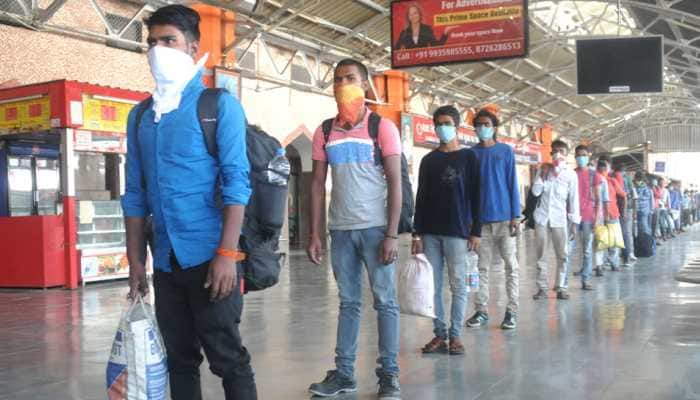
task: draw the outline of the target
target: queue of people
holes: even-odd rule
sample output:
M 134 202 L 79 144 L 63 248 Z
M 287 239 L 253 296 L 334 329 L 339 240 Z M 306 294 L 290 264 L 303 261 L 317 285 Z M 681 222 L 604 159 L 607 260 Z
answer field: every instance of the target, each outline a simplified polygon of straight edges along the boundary
M 203 61 L 194 62 L 199 49 L 199 14 L 183 5 L 169 5 L 156 10 L 148 20 L 148 60 L 157 86 L 149 103 L 135 107 L 129 115 L 126 192 L 122 200 L 126 226 L 130 297 L 145 296 L 149 289 L 143 260 L 145 219 L 153 218 L 156 315 L 167 354 L 172 399 L 202 399 L 199 369 L 205 352 L 212 372 L 222 379 L 226 400 L 253 400 L 258 397 L 251 360 L 239 330 L 243 305 L 240 262 L 245 256 L 237 249 L 245 210 L 251 195 L 250 167 L 246 153 L 246 118 L 239 101 L 225 92 L 217 100 L 217 154 L 213 158 L 198 133 L 201 129 L 195 105 L 205 89 L 201 82 Z M 395 281 L 402 208 L 402 152 L 399 131 L 393 122 L 372 112 L 364 103 L 370 75 L 362 62 L 345 58 L 334 68 L 334 93 L 339 113 L 319 126 L 313 138 L 309 259 L 315 264 L 322 264 L 324 198 L 328 171 L 332 176 L 329 223 L 331 245 L 330 260 L 340 297 L 334 369 L 308 388 L 313 395 L 330 396 L 356 391 L 355 364 L 359 340 L 363 292 L 363 270 L 367 270 L 378 326 L 378 399 L 401 399 L 398 364 L 400 323 Z M 521 209 L 514 154 L 510 146 L 497 142 L 498 116 L 488 109 L 481 109 L 471 121 L 480 143 L 471 149 L 460 148 L 457 132 L 462 114 L 452 105 L 435 110 L 433 119 L 441 144 L 420 162 L 412 244 L 413 253 L 424 253 L 434 268 L 435 304 L 434 337 L 421 349 L 425 353 L 464 354 L 461 328 L 487 326 L 491 268 L 495 257 L 504 259 L 507 302 L 500 328 L 516 329 L 519 305 L 519 269 L 515 241 L 520 232 Z M 607 264 L 613 271 L 635 262 L 634 244 L 642 233 L 666 239 L 684 231 L 684 227 L 700 219 L 700 198 L 697 192 L 681 192 L 678 182 L 649 181 L 639 172 L 631 180 L 622 167 L 601 156 L 594 165 L 588 147 L 575 147 L 577 169 L 570 170 L 566 161 L 570 150 L 565 141 L 552 142 L 552 163 L 544 164 L 536 174 L 531 190 L 536 200 L 534 215 L 538 291 L 532 296 L 536 301 L 548 298 L 547 242 L 551 240 L 556 258 L 556 299 L 569 300 L 569 271 L 576 242 L 583 256 L 577 270 L 583 290 L 592 290 L 592 270 L 600 277 Z M 596 249 L 592 233 L 598 224 L 621 224 L 627 248 L 621 255 L 614 249 Z M 475 301 L 475 313 L 467 320 L 468 299 L 466 281 L 470 251 L 478 254 L 479 289 Z M 448 317 L 442 297 L 446 269 L 452 299 Z M 409 14 L 409 20 L 417 26 L 421 16 Z M 222 208 L 215 200 L 217 184 Z
M 399 320 L 394 289 L 398 216 L 400 209 L 398 156 L 401 152 L 397 131 L 392 122 L 382 118 L 378 135 L 368 135 L 370 109 L 362 101 L 368 75 L 365 66 L 354 60 L 342 60 L 335 71 L 335 90 L 339 109 L 330 135 L 324 135 L 320 126 L 314 137 L 311 243 L 307 252 L 312 262 L 321 264 L 320 223 L 327 170 L 330 164 L 333 176 L 330 213 L 331 262 L 341 297 L 338 324 L 335 369 L 329 371 L 323 380 L 310 386 L 310 393 L 321 396 L 331 396 L 357 390 L 354 371 L 361 304 L 362 263 L 368 271 L 379 331 L 379 353 L 377 373 L 380 399 L 400 399 L 399 371 L 397 361 Z M 433 336 L 421 349 L 422 353 L 460 355 L 466 352 L 461 336 L 463 325 L 472 328 L 488 325 L 489 276 L 497 256 L 503 260 L 508 301 L 500 327 L 506 330 L 517 328 L 519 302 L 519 265 L 516 239 L 520 232 L 522 214 L 513 148 L 497 141 L 498 116 L 489 109 L 480 109 L 471 120 L 480 143 L 469 149 L 460 146 L 457 130 L 462 122 L 459 110 L 452 106 L 442 106 L 434 112 L 433 121 L 440 145 L 422 159 L 419 170 L 411 250 L 413 254 L 424 253 L 433 268 L 435 318 L 433 322 Z M 536 202 L 533 213 L 537 262 L 537 292 L 531 297 L 537 301 L 549 298 L 547 243 L 551 242 L 555 256 L 556 276 L 553 287 L 558 300 L 569 300 L 569 271 L 580 277 L 582 291 L 594 290 L 593 275 L 601 278 L 606 270 L 615 271 L 630 267 L 638 260 L 634 249 L 640 246 L 640 233 L 650 233 L 656 192 L 647 187 L 644 173 L 628 174 L 622 164 L 605 155 L 594 160 L 585 144 L 575 147 L 576 169 L 569 169 L 568 160 L 570 148 L 563 140 L 552 142 L 552 162 L 543 164 L 536 173 L 531 190 Z M 625 248 L 601 248 L 594 239 L 594 231 L 600 224 L 621 231 Z M 475 313 L 465 321 L 468 306 L 467 271 L 473 269 L 471 251 L 478 255 L 479 288 L 474 301 Z M 658 195 L 666 197 L 663 216 L 671 227 L 674 206 L 692 203 L 690 196 L 677 198 L 662 190 Z M 575 250 L 582 253 L 580 266 L 571 265 Z M 443 292 L 449 286 L 451 305 L 446 308 Z

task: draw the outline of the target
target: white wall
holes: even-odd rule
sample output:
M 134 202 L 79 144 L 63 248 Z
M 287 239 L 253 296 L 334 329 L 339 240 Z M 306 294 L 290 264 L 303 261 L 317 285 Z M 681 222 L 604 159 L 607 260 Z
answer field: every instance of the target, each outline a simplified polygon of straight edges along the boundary
M 15 80 L 24 85 L 62 79 L 66 79 L 134 90 L 151 91 L 154 86 L 145 54 L 108 47 L 103 44 L 46 32 L 42 32 L 0 24 L 0 82 Z M 68 1 L 51 20 L 51 22 L 94 32 L 104 33 L 104 28 L 95 11 L 85 2 Z M 99 2 L 106 12 L 122 15 L 132 15 L 138 9 L 138 5 L 122 1 L 107 0 Z
M 657 173 L 669 178 L 681 180 L 685 188 L 691 185 L 700 185 L 700 153 L 696 152 L 694 153 L 649 153 L 649 159 L 648 171 L 655 174 L 655 165 L 656 161 L 666 161 L 666 173 Z
M 282 141 L 299 127 L 304 125 L 312 134 L 324 119 L 334 117 L 337 113 L 336 103 L 332 96 L 300 91 L 292 88 L 280 87 L 276 84 L 270 82 L 243 78 L 242 83 L 242 102 L 249 122 L 259 125 L 268 133 Z

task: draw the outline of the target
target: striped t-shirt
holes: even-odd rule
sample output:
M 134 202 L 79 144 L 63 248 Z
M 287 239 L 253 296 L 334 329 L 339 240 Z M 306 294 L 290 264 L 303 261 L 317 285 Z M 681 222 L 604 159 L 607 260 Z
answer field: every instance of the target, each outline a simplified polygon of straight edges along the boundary
M 348 131 L 343 129 L 335 122 L 326 145 L 322 126 L 318 127 L 314 135 L 312 157 L 316 161 L 325 161 L 330 165 L 333 185 L 331 195 L 329 223 L 329 230 L 353 230 L 387 226 L 387 184 L 383 167 L 374 162 L 374 143 L 368 132 L 368 121 L 371 110 L 367 109 L 363 121 Z M 383 157 L 401 155 L 401 144 L 398 130 L 391 120 L 382 118 L 378 129 L 378 142 Z

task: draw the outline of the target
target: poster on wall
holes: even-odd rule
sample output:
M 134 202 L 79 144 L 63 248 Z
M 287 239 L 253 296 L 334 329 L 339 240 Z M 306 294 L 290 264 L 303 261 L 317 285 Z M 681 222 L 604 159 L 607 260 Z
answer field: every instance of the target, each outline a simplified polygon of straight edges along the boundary
M 433 120 L 431 118 L 417 115 L 402 114 L 402 135 L 405 135 L 406 129 L 411 129 L 413 138 L 413 144 L 418 146 L 434 148 L 440 145 L 439 139 L 435 131 Z M 466 147 L 471 147 L 479 142 L 473 130 L 463 127 L 459 127 L 458 134 L 460 144 Z
M 122 253 L 118 253 L 116 254 L 109 254 L 85 256 L 81 257 L 81 275 L 83 280 L 88 281 L 102 278 L 126 276 L 129 272 L 129 266 L 126 254 Z
M 51 128 L 50 117 L 50 100 L 48 96 L 39 96 L 36 98 L 13 101 L 11 100 L 0 103 L 0 134 L 5 134 L 14 133 L 22 131 L 30 131 L 34 130 L 43 131 Z
M 97 132 L 81 130 L 74 130 L 74 149 L 77 151 L 84 151 L 106 153 L 113 153 L 126 154 L 126 139 L 125 134 L 105 132 Z
M 82 101 L 82 115 L 83 129 L 87 130 L 96 131 L 118 133 L 126 133 L 126 129 L 128 114 L 134 106 L 134 102 L 126 101 L 120 101 L 113 99 L 106 99 L 84 94 Z
M 413 144 L 417 146 L 432 148 L 438 147 L 440 143 L 434 127 L 433 121 L 430 117 L 408 114 L 402 114 L 402 137 L 409 129 L 413 136 Z M 542 161 L 540 144 L 527 141 L 520 141 L 504 135 L 497 137 L 497 141 L 502 143 L 507 144 L 513 148 L 515 154 L 516 162 L 520 164 L 536 165 Z M 479 141 L 475 133 L 471 128 L 461 127 L 458 130 L 459 141 L 462 146 L 470 148 L 478 144 Z
M 654 172 L 659 173 L 665 173 L 666 171 L 666 165 L 665 161 L 656 161 L 655 164 Z
M 392 68 L 399 68 L 490 60 L 507 58 L 526 57 L 528 50 L 528 0 L 398 0 L 391 3 Z

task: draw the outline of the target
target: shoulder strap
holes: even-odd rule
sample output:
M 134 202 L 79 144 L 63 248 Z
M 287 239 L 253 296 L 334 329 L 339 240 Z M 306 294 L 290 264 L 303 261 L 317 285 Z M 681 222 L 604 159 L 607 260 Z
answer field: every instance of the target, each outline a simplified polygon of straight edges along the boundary
M 377 164 L 383 164 L 383 158 L 381 153 L 381 149 L 378 142 L 379 128 L 381 121 L 381 116 L 375 112 L 371 112 L 368 118 L 368 132 L 374 143 L 375 156 L 375 160 Z
M 138 139 L 138 134 L 143 116 L 146 110 L 152 106 L 153 100 L 151 96 L 150 96 L 137 105 L 137 109 L 136 114 L 134 128 L 134 137 L 140 154 L 140 142 Z M 143 190 L 146 190 L 146 182 L 145 175 L 143 171 L 143 167 L 142 165 L 141 180 L 141 186 Z M 139 158 L 143 160 L 143 156 Z
M 324 136 L 324 147 L 328 142 L 330 134 L 332 130 L 334 120 L 332 117 L 331 119 L 327 119 L 323 121 L 322 125 L 322 129 Z
M 218 101 L 224 89 L 216 88 L 206 88 L 201 94 L 198 100 L 197 107 L 197 113 L 201 129 L 204 137 L 204 141 L 208 152 L 213 158 L 217 158 L 218 152 L 216 137 L 218 124 Z
M 374 141 L 378 141 L 379 128 L 381 121 L 381 116 L 375 112 L 371 112 L 368 119 L 368 131 L 370 136 Z

